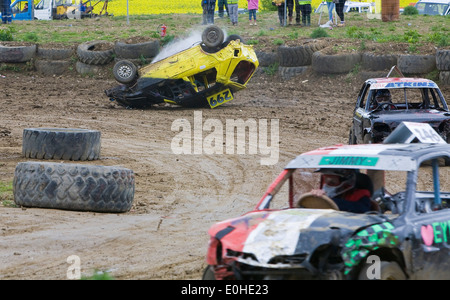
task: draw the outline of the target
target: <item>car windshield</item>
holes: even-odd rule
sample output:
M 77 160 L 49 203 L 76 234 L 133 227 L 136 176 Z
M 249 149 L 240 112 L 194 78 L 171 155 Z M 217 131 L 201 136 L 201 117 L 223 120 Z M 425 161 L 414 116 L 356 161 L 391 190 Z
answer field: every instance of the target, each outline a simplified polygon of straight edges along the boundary
M 421 15 L 442 15 L 448 10 L 449 4 L 431 3 L 417 3 L 416 7 Z
M 390 103 L 394 105 L 393 108 L 398 109 L 426 109 L 447 110 L 448 108 L 445 102 L 442 98 L 442 96 L 436 88 L 393 88 L 395 89 L 372 90 L 371 91 L 368 96 L 368 105 L 367 110 L 381 109 L 380 103 Z
M 363 174 L 368 174 L 356 183 L 361 188 L 372 187 L 372 195 L 371 199 L 379 204 L 382 213 L 384 214 L 397 216 L 404 211 L 407 186 L 407 180 L 408 172 L 402 171 L 364 170 L 358 170 Z M 436 181 L 433 176 L 433 169 L 431 161 L 426 161 L 421 164 L 417 174 L 416 186 L 409 187 L 415 189 L 415 209 L 418 214 L 429 213 L 435 210 L 435 187 L 437 186 L 440 193 L 441 209 L 450 208 L 450 168 L 443 158 L 437 159 L 438 167 L 437 172 L 439 175 Z M 282 209 L 288 207 L 289 199 L 291 196 L 294 204 L 304 194 L 321 187 L 321 175 L 313 169 L 295 169 L 292 174 L 292 178 L 291 182 L 286 176 L 286 180 L 273 196 L 270 205 L 270 209 Z M 368 186 L 366 180 L 371 180 Z

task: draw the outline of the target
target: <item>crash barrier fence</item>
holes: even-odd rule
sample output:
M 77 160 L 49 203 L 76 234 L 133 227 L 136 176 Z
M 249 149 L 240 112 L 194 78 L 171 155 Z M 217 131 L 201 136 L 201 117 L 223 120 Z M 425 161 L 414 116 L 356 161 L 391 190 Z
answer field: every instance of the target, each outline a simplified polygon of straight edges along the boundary
M 260 65 L 259 72 L 263 71 L 279 76 L 284 80 L 288 80 L 309 70 L 319 74 L 344 74 L 359 70 L 367 73 L 367 78 L 377 76 L 385 76 L 390 68 L 396 64 L 405 76 L 416 76 L 438 71 L 440 84 L 445 85 L 450 85 L 450 49 L 437 49 L 435 54 L 426 55 L 412 54 L 380 54 L 369 52 L 362 52 L 340 53 L 327 55 L 325 46 L 318 40 L 314 40 L 303 45 L 295 46 L 279 46 L 275 52 L 256 51 Z M 115 43 L 103 41 L 92 41 L 80 44 L 76 47 L 64 49 L 46 49 L 37 44 L 26 46 L 7 46 L 7 42 L 0 45 L 0 63 L 23 63 L 44 75 L 61 75 L 73 68 L 74 60 L 76 71 L 81 74 L 103 75 L 109 72 L 110 64 L 122 59 L 130 60 L 138 66 L 148 64 L 159 53 L 160 47 L 159 41 L 152 41 L 135 44 Z

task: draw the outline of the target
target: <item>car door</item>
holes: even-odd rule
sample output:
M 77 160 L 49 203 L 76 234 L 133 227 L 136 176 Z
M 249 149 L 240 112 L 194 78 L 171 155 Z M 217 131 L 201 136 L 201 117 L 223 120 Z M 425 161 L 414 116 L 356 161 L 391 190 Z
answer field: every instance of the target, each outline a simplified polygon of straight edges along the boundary
M 363 119 L 367 113 L 366 106 L 366 96 L 368 93 L 368 89 L 369 91 L 370 84 L 364 83 L 358 95 L 357 101 L 353 116 L 352 125 L 354 135 L 356 138 L 356 143 L 360 144 L 361 142 L 362 144 L 364 135 L 363 127 Z
M 415 194 L 415 205 L 411 220 L 412 221 L 413 235 L 411 259 L 411 263 L 415 279 L 450 279 L 450 208 L 448 208 L 450 201 L 449 183 L 450 167 L 431 163 L 433 171 L 430 167 L 430 164 L 424 164 L 419 170 L 417 178 L 417 186 Z M 432 176 L 428 173 L 433 172 Z

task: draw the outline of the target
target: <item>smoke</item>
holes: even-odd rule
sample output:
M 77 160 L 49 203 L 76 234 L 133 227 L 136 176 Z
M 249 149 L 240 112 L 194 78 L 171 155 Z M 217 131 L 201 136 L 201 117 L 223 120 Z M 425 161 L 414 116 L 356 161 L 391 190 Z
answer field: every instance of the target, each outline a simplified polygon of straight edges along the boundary
M 198 29 L 193 29 L 195 30 L 190 31 L 189 36 L 175 39 L 164 46 L 158 54 L 152 61 L 152 63 L 162 60 L 168 57 L 185 50 L 197 44 L 200 44 L 202 40 L 202 30 Z M 224 30 L 225 39 L 227 35 Z

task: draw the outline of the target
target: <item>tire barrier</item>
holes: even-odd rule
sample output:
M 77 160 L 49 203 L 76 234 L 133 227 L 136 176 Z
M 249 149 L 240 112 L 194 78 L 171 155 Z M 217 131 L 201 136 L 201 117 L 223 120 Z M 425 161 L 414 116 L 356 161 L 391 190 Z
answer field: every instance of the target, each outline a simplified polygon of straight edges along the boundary
M 398 61 L 397 65 L 404 75 L 414 75 L 425 74 L 430 72 L 436 69 L 436 60 L 435 55 L 401 55 L 398 57 Z
M 312 62 L 311 66 L 315 72 L 323 74 L 341 74 L 350 72 L 355 66 L 361 62 L 361 58 L 362 56 L 360 52 L 331 55 L 324 54 L 322 51 L 318 51 L 313 54 L 312 58 Z
M 101 166 L 44 162 L 22 162 L 17 164 L 14 175 L 13 184 L 13 190 L 14 200 L 16 204 L 24 207 L 47 208 L 108 213 L 119 213 L 129 211 L 133 203 L 135 188 L 135 176 L 133 171 L 125 168 L 112 166 Z

